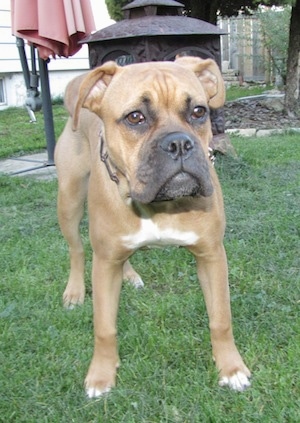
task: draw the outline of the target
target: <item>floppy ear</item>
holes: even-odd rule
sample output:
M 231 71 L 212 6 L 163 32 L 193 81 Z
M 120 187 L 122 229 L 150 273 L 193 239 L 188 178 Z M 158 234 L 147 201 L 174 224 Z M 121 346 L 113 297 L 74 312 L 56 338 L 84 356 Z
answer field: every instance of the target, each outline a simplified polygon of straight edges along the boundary
M 95 113 L 99 112 L 102 98 L 107 88 L 116 72 L 119 67 L 115 62 L 109 61 L 103 65 L 94 69 L 86 74 L 81 83 L 79 89 L 78 97 L 73 117 L 73 130 L 76 130 L 78 126 L 79 114 L 82 107 L 86 108 Z
M 210 59 L 202 59 L 198 57 L 188 56 L 185 56 L 176 58 L 176 63 L 180 65 L 188 68 L 192 70 L 196 75 L 201 82 L 207 95 L 208 104 L 211 108 L 215 109 L 223 106 L 225 102 L 225 88 L 223 79 L 219 68 L 217 64 L 214 60 Z

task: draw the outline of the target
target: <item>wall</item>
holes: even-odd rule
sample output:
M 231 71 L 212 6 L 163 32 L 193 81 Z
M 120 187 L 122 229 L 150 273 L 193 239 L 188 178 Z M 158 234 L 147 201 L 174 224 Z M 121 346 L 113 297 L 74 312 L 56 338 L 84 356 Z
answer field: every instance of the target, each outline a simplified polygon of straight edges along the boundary
M 0 0 L 0 110 L 12 106 L 23 106 L 26 96 L 26 89 L 20 60 L 18 50 L 16 46 L 16 39 L 11 32 L 11 23 L 10 0 Z M 80 51 L 75 55 L 67 59 L 63 58 L 52 59 L 48 65 L 51 94 L 54 97 L 63 95 L 64 89 L 68 81 L 77 75 L 89 69 L 88 54 L 88 48 L 85 44 Z M 30 49 L 26 44 L 25 48 L 29 66 L 31 70 Z M 97 3 L 102 3 L 102 0 L 91 0 L 92 4 L 97 6 Z M 112 23 L 108 21 L 107 25 Z

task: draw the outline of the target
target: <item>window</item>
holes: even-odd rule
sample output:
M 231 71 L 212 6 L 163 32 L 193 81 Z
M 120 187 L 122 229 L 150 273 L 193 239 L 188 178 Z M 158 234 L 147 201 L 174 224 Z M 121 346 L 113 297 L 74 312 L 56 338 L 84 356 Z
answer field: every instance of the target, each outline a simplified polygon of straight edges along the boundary
M 6 103 L 4 88 L 4 84 L 3 79 L 0 78 L 0 104 L 2 104 Z

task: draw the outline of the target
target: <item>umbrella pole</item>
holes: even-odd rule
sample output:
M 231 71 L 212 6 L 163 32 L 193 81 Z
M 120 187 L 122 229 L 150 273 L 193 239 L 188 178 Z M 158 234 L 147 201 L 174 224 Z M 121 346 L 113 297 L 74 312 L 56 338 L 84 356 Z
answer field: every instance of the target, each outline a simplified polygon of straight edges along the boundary
M 52 105 L 50 91 L 49 77 L 47 61 L 44 60 L 39 57 L 39 66 L 41 86 L 42 108 L 44 119 L 44 123 L 47 146 L 48 160 L 47 166 L 55 165 L 54 164 L 55 136 L 53 118 Z
M 19 53 L 19 55 L 23 72 L 26 88 L 27 90 L 30 89 L 30 74 L 28 65 L 27 60 L 26 54 L 24 48 L 24 40 L 21 38 L 17 37 L 16 39 L 16 43 Z

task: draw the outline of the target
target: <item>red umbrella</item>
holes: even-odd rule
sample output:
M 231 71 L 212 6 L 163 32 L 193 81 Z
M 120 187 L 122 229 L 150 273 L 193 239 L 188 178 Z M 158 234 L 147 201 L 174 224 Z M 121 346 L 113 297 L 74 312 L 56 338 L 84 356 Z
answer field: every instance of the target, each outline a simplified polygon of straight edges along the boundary
M 22 39 L 26 39 L 30 43 L 32 52 L 37 47 L 39 55 L 39 68 L 41 81 L 42 97 L 42 106 L 44 118 L 48 155 L 48 165 L 54 165 L 54 156 L 55 138 L 49 81 L 47 63 L 50 56 L 54 57 L 59 56 L 70 57 L 80 50 L 81 46 L 78 42 L 95 29 L 95 25 L 91 7 L 89 0 L 11 0 L 12 33 L 17 37 L 17 45 L 19 49 L 21 61 L 27 89 L 27 93 L 26 106 L 32 109 L 31 111 L 37 110 L 38 101 L 37 78 L 29 78 L 29 73 L 26 55 L 24 48 L 24 43 Z M 33 67 L 35 67 L 35 57 L 32 58 Z M 22 41 L 23 45 L 19 42 Z
M 52 56 L 61 56 L 68 57 L 73 55 L 80 50 L 81 46 L 78 41 L 82 40 L 85 36 L 95 30 L 95 25 L 91 6 L 89 0 L 11 0 L 12 26 L 12 31 L 14 35 L 26 39 L 30 43 L 35 45 L 38 49 L 39 55 L 42 59 L 46 59 Z

